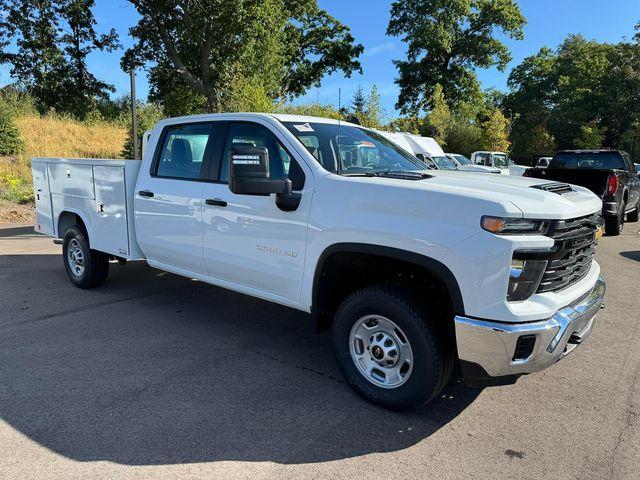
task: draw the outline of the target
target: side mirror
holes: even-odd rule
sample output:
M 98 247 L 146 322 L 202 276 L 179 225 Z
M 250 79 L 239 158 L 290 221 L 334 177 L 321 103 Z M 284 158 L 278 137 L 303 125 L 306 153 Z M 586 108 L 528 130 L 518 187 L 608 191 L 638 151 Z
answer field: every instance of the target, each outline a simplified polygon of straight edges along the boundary
M 228 162 L 229 160 L 229 187 L 232 192 L 236 194 L 252 195 L 289 194 L 292 192 L 292 182 L 287 178 L 271 179 L 270 177 L 268 149 L 261 147 L 257 147 L 250 145 L 235 145 L 230 148 Z

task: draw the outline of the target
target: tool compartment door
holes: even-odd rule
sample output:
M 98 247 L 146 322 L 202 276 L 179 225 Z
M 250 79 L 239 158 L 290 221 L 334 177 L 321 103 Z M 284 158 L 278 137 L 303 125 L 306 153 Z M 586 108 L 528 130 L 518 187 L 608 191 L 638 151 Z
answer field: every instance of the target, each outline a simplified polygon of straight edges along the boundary
M 124 258 L 129 258 L 129 247 L 127 223 L 126 194 L 124 170 L 123 166 L 97 166 L 93 165 L 93 176 L 95 184 L 95 205 L 93 227 L 93 233 L 90 248 Z
M 35 231 L 47 235 L 54 235 L 54 230 L 51 199 L 50 194 L 48 172 L 47 163 L 43 162 L 33 162 L 32 165 L 36 211 L 36 219 L 34 227 Z

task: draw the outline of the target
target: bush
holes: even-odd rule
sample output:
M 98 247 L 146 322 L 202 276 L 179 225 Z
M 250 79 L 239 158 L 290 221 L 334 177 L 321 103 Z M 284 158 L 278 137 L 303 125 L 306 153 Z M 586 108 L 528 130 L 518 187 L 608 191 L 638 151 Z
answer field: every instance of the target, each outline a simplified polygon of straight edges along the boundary
M 0 111 L 0 156 L 8 156 L 17 154 L 25 147 L 20 137 L 20 133 L 11 116 L 5 111 Z
M 0 178 L 0 199 L 15 203 L 25 204 L 26 203 L 32 203 L 34 200 L 34 196 L 33 187 L 29 179 L 10 175 L 2 175 Z
M 165 117 L 163 107 L 156 103 L 149 102 L 145 104 L 139 104 L 136 110 L 137 116 L 138 149 L 139 153 L 139 158 L 141 158 L 142 138 L 145 131 L 150 130 L 154 127 L 156 123 Z M 133 137 L 131 121 L 131 109 L 129 108 L 121 117 L 121 123 L 127 126 L 127 134 L 122 155 L 126 158 L 130 159 L 134 157 L 133 146 Z

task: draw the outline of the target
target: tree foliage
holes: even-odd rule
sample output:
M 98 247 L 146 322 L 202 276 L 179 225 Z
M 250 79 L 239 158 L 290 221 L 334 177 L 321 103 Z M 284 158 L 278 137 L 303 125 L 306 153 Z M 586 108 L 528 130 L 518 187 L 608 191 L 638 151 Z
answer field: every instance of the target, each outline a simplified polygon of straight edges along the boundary
M 445 99 L 442 87 L 440 84 L 436 84 L 434 92 L 433 107 L 428 116 L 427 117 L 427 124 L 431 131 L 431 135 L 443 148 L 446 145 L 448 133 L 452 126 L 453 117 Z
M 587 40 L 579 35 L 570 35 L 555 51 L 545 48 L 527 58 L 511 72 L 508 83 L 510 90 L 503 103 L 504 109 L 512 113 L 514 120 L 512 137 L 515 156 L 526 157 L 542 153 L 540 144 L 531 140 L 532 133 L 548 135 L 558 148 L 588 148 L 603 147 L 620 148 L 625 145 L 633 146 L 629 139 L 633 137 L 634 126 L 640 121 L 640 43 L 624 41 L 616 44 L 601 43 Z M 636 159 L 640 152 L 634 152 Z
M 3 109 L 0 103 L 0 157 L 18 154 L 22 149 L 24 145 L 20 137 L 20 133 L 11 116 L 9 110 Z
M 382 128 L 383 120 L 383 110 L 381 102 L 381 98 L 376 85 L 373 85 L 368 95 L 364 91 L 362 87 L 358 86 L 353 96 L 351 103 L 351 112 L 347 111 L 346 113 L 350 113 L 357 118 L 358 122 L 365 127 L 378 129 Z
M 83 119 L 100 98 L 107 98 L 109 92 L 114 92 L 114 87 L 97 79 L 87 68 L 87 56 L 94 50 L 111 51 L 119 46 L 117 35 L 113 29 L 106 34 L 100 34 L 95 31 L 96 22 L 91 10 L 95 0 L 0 0 L 0 10 L 4 11 L 4 16 L 0 18 L 0 63 L 8 63 L 11 67 L 11 75 L 22 89 L 26 89 L 35 97 L 38 108 L 43 113 L 53 109 L 59 112 L 71 114 Z M 10 48 L 13 42 L 16 48 Z
M 357 58 L 364 49 L 355 43 L 347 27 L 318 7 L 316 0 L 210 0 L 206 2 L 199 0 L 130 0 L 142 18 L 129 32 L 138 42 L 124 54 L 122 65 L 125 70 L 134 65 L 145 65 L 149 67 L 152 99 L 162 102 L 168 110 L 176 110 L 185 105 L 190 109 L 179 113 L 190 113 L 194 111 L 261 110 L 272 107 L 275 100 L 301 95 L 312 85 L 317 85 L 325 74 L 340 70 L 348 76 L 361 69 Z
M 397 83 L 401 87 L 397 107 L 405 113 L 431 109 L 435 85 L 440 84 L 451 105 L 455 105 L 467 98 L 478 95 L 480 88 L 474 69 L 496 66 L 500 70 L 504 70 L 511 58 L 508 49 L 496 36 L 497 31 L 512 38 L 522 39 L 525 20 L 515 0 L 397 0 L 392 5 L 390 22 L 387 31 L 389 35 L 400 36 L 408 45 L 406 60 L 395 60 L 399 73 Z
M 511 144 L 509 140 L 509 135 L 511 127 L 511 122 L 500 110 L 496 109 L 486 121 L 482 125 L 482 130 L 481 145 L 483 149 L 494 151 L 509 152 Z

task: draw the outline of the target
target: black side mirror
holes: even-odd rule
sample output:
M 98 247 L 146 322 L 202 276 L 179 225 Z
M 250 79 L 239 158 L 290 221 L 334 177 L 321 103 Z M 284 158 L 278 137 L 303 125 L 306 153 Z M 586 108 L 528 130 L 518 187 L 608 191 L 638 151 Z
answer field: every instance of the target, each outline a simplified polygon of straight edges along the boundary
M 235 145 L 230 148 L 228 162 L 229 160 L 229 177 L 230 175 L 229 187 L 232 192 L 236 194 L 253 195 L 290 194 L 292 191 L 292 182 L 287 178 L 271 179 L 270 177 L 268 149 L 261 147 L 257 147 L 250 145 Z

